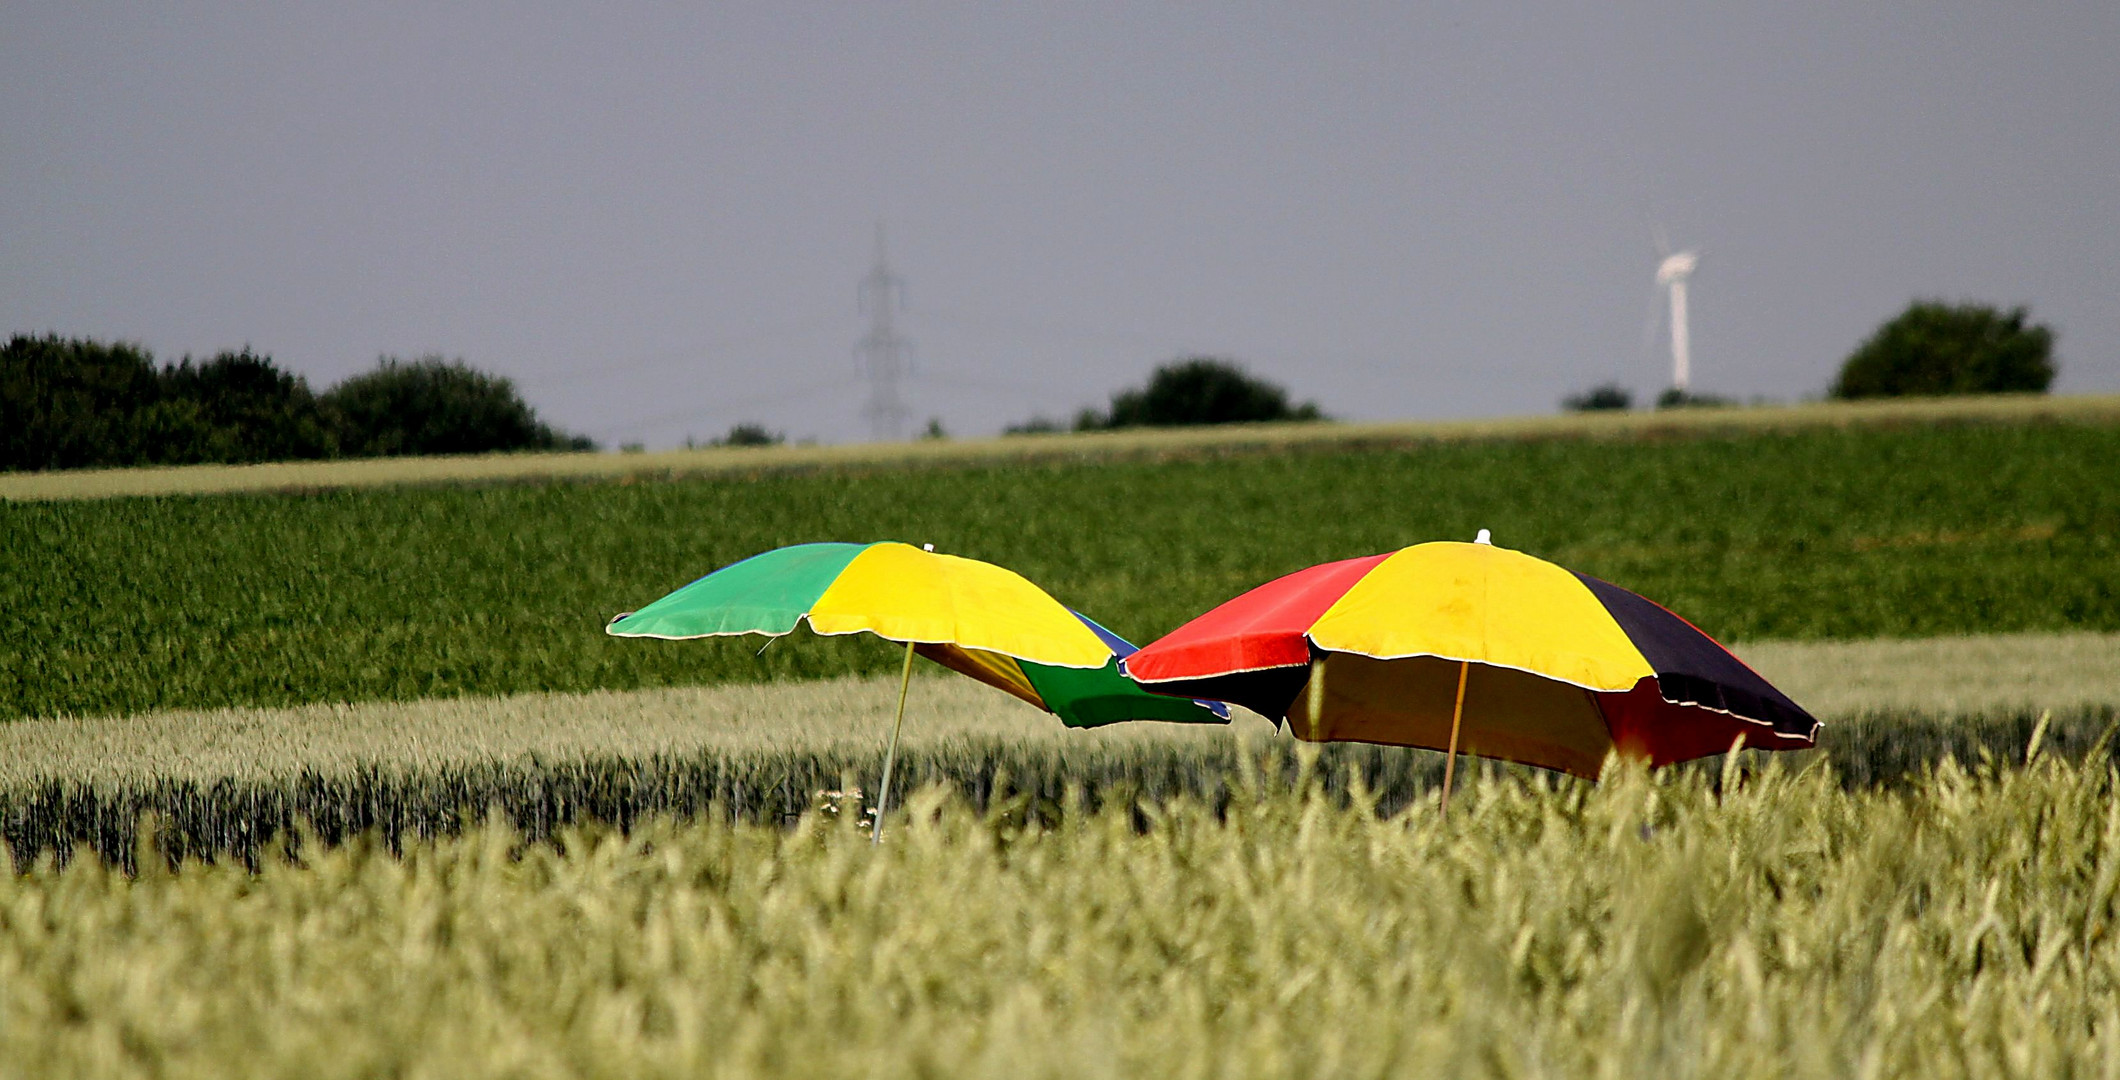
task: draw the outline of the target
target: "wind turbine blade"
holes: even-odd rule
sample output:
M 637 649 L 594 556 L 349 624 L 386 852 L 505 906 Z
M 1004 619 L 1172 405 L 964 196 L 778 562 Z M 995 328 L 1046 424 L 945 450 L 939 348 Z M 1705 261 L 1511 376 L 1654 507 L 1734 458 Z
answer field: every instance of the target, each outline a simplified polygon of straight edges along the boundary
M 1666 232 L 1662 225 L 1652 219 L 1650 225 L 1652 240 L 1659 262 L 1667 258 L 1672 254 Z

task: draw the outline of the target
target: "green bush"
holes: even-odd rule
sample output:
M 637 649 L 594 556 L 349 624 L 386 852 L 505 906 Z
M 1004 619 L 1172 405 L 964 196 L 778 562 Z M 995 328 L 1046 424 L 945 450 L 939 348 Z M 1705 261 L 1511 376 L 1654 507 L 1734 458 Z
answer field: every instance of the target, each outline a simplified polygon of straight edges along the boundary
M 539 421 L 508 380 L 434 357 L 406 363 L 387 358 L 375 369 L 316 396 L 302 377 L 279 369 L 270 358 L 245 349 L 158 367 L 148 351 L 123 343 L 17 335 L 0 347 L 0 471 L 210 463 L 243 463 L 336 457 L 595 448 L 591 440 L 557 431 Z
M 0 348 L 0 468 L 31 470 L 208 462 L 244 462 L 328 457 L 337 450 L 330 423 L 304 379 L 277 369 L 270 359 L 245 350 L 222 353 L 196 365 L 190 358 L 158 369 L 149 353 L 128 344 L 17 335 Z
M 785 433 L 768 429 L 762 424 L 754 422 L 741 422 L 732 426 L 724 436 L 711 440 L 708 445 L 740 447 L 782 445 L 785 441 Z
M 1659 395 L 1655 405 L 1659 409 L 1692 408 L 1725 408 L 1734 406 L 1736 402 L 1721 396 L 1682 389 L 1674 386 L 1668 388 Z
M 9 469 L 47 469 L 137 463 L 142 453 L 134 418 L 156 402 L 160 393 L 152 359 L 143 351 L 131 345 L 15 335 L 0 350 L 0 466 Z
M 1108 413 L 1085 410 L 1076 418 L 1076 430 L 1090 430 L 1319 419 L 1324 418 L 1314 402 L 1292 405 L 1284 387 L 1249 375 L 1235 362 L 1209 357 L 1196 357 L 1171 362 L 1157 369 L 1145 387 L 1123 391 L 1113 397 Z M 1038 430 L 1026 423 L 1025 430 Z
M 163 398 L 154 414 L 141 419 L 142 436 L 157 445 L 157 463 L 254 462 L 332 457 L 338 449 L 331 421 L 302 377 L 278 370 L 271 360 L 245 350 L 220 354 L 197 366 L 188 358 L 161 371 Z
M 1564 410 L 1573 412 L 1626 411 L 1632 407 L 1632 392 L 1616 383 L 1607 383 L 1578 394 L 1571 395 L 1563 399 L 1562 405 Z
M 431 356 L 408 362 L 385 356 L 374 370 L 345 380 L 326 393 L 322 400 L 336 416 L 341 450 L 350 456 L 386 456 L 477 453 L 526 450 L 591 450 L 595 444 L 586 438 L 562 433 L 541 422 L 508 379 L 474 370 L 463 362 Z
M 1881 327 L 1847 359 L 1829 394 L 1836 398 L 2024 392 L 2044 393 L 2049 389 L 2056 371 L 2052 355 L 2055 335 L 2050 327 L 2028 323 L 2028 309 L 2021 306 L 2007 311 L 1971 303 L 1953 305 L 1934 300 L 1914 302 L 1901 314 Z

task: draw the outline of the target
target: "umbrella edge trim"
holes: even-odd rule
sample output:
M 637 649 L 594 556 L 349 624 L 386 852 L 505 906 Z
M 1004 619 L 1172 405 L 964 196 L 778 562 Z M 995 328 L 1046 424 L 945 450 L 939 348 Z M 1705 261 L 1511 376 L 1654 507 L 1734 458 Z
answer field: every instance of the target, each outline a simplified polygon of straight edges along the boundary
M 775 639 L 792 634 L 795 629 L 779 632 L 751 629 L 679 635 L 639 632 L 623 632 L 616 629 L 614 623 L 606 625 L 605 634 L 614 637 L 678 641 L 720 637 L 761 636 Z M 855 634 L 868 633 L 887 641 L 903 644 L 953 645 L 968 648 L 964 643 L 943 639 L 905 638 L 887 636 L 870 629 L 860 629 L 829 632 L 817 630 L 812 624 L 811 631 L 815 636 L 849 636 Z M 1075 664 L 1023 656 L 997 649 L 988 650 L 1020 661 L 1078 670 L 1098 670 L 1110 661 L 1092 665 Z M 798 626 L 809 621 L 808 612 L 798 617 Z
M 1131 665 L 1127 670 L 1127 677 L 1138 683 L 1146 685 L 1192 681 L 1268 671 L 1286 670 L 1307 667 L 1307 664 L 1277 664 L 1257 667 L 1219 669 L 1211 673 L 1182 675 L 1163 678 L 1145 678 L 1134 674 Z
M 1362 656 L 1380 660 L 1394 660 L 1426 657 L 1481 665 L 1499 670 L 1515 671 L 1600 694 L 1625 694 L 1634 688 L 1599 688 L 1522 667 L 1436 653 L 1410 653 L 1402 655 L 1384 656 L 1340 650 L 1319 649 L 1323 652 Z M 1790 739 L 1815 744 L 1819 732 L 1826 724 L 1812 716 L 1812 727 L 1808 735 L 1798 735 L 1782 732 L 1772 722 L 1698 702 L 1677 701 L 1663 698 L 1669 704 L 1723 715 L 1746 724 L 1765 728 L 1779 739 Z M 1149 685 L 1194 681 L 1267 671 L 1286 670 L 1305 666 L 1297 663 L 1258 667 L 1225 669 L 1211 673 L 1152 679 L 1130 675 L 1138 684 Z M 1657 679 L 1659 697 L 1662 697 L 1662 679 L 1654 672 L 1646 678 Z

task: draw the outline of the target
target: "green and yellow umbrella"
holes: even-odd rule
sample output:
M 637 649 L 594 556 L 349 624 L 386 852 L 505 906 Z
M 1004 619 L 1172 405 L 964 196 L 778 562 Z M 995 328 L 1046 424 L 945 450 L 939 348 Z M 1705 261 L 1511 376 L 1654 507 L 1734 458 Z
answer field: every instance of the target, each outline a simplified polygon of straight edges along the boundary
M 982 561 L 934 552 L 899 542 L 811 543 L 775 549 L 715 571 L 607 625 L 609 635 L 677 640 L 738 635 L 785 636 L 805 621 L 819 635 L 869 633 L 908 645 L 879 803 L 878 833 L 889 786 L 913 656 L 917 653 L 1055 714 L 1070 727 L 1091 727 L 1127 719 L 1227 723 L 1227 708 L 1145 692 L 1121 672 L 1118 662 L 1134 648 L 1010 570 Z

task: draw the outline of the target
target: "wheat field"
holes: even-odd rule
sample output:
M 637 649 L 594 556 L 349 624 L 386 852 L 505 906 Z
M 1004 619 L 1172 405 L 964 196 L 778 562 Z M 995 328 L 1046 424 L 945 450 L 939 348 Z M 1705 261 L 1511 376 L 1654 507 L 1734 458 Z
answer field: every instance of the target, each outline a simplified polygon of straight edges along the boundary
M 282 707 L 171 711 L 116 718 L 54 718 L 0 724 L 0 790 L 58 776 L 87 784 L 174 778 L 196 781 L 285 778 L 307 772 L 342 773 L 370 765 L 415 771 L 534 757 L 558 761 L 598 755 L 633 759 L 701 751 L 881 753 L 897 689 L 894 677 L 852 677 L 809 682 Z M 1828 723 L 1873 712 L 1970 715 L 2120 706 L 2120 634 L 2076 633 L 1843 642 L 1767 642 L 1737 647 L 1738 654 Z M 1269 736 L 1268 722 L 1242 710 L 1229 730 L 1181 725 L 1130 724 L 1078 731 L 1007 695 L 924 665 L 910 695 L 904 741 L 910 750 L 992 741 L 1120 754 L 1130 747 L 1228 741 L 1231 735 Z
M 2120 778 L 2107 763 L 2084 768 L 2035 753 L 2031 767 L 1968 772 L 1950 764 L 1910 791 L 1843 790 L 1823 770 L 1621 775 L 1600 786 L 1474 776 L 1447 825 L 1425 804 L 1382 818 L 1365 805 L 1253 782 L 1219 814 L 1187 801 L 1068 814 L 1043 827 L 1006 799 L 979 814 L 937 788 L 917 793 L 901 827 L 877 847 L 847 819 L 817 812 L 792 828 L 664 819 L 562 831 L 553 843 L 526 845 L 503 824 L 390 852 L 373 842 L 300 850 L 295 862 L 144 867 L 134 879 L 89 856 L 0 872 L 0 1077 L 1204 1077 L 1895 1077 L 2111 1076 L 2120 1071 Z
M 143 816 L 161 820 L 154 848 L 164 858 L 229 858 L 256 866 L 280 834 L 303 827 L 329 845 L 373 834 L 392 844 L 457 834 L 494 812 L 535 841 L 582 823 L 628 824 L 662 815 L 782 822 L 818 807 L 825 791 L 866 812 L 882 767 L 895 684 L 889 680 L 849 678 L 801 683 L 157 713 L 123 718 L 35 720 L 0 725 L 0 840 L 22 860 L 89 850 L 130 869 L 139 857 Z M 1919 642 L 1774 643 L 1743 650 L 1829 721 L 1817 750 L 1781 755 L 1787 768 L 1824 768 L 1849 789 L 1913 784 L 1943 761 L 2018 760 L 2036 725 L 2054 750 L 2074 756 L 2111 752 L 2120 635 L 2028 635 Z M 1231 773 L 1246 760 L 1285 778 L 1300 770 L 1304 752 L 1259 717 L 1240 713 L 1233 725 L 1127 724 L 1075 731 L 1013 699 L 952 675 L 916 679 L 897 771 L 899 785 L 940 784 L 982 809 L 1015 791 L 1050 815 L 1071 792 L 1095 805 L 1190 800 L 1219 808 L 1232 797 Z M 1444 774 L 1443 754 L 1402 748 L 1336 743 L 1318 758 L 1336 798 L 1350 795 L 1343 777 L 1357 773 L 1388 813 L 1432 797 Z M 1485 762 L 1476 768 L 1498 775 L 1532 772 Z
M 13 837 L 52 805 L 93 819 L 74 841 L 0 847 L 0 997 L 0 1077 L 1062 1077 L 2102 1076 L 2120 1074 L 2120 777 L 2109 746 L 2120 634 L 1752 645 L 1740 652 L 1835 726 L 1893 748 L 1911 741 L 1895 709 L 2010 709 L 2029 703 L 2103 705 L 2097 725 L 2010 727 L 1989 753 L 1929 756 L 1897 784 L 1850 783 L 1831 755 L 1754 755 L 1652 774 L 1625 768 L 1596 785 L 1505 767 L 1466 769 L 1450 821 L 1438 820 L 1432 754 L 1386 748 L 1290 746 L 1252 716 L 1225 730 L 1137 724 L 1081 733 L 966 679 L 923 677 L 913 693 L 904 774 L 915 791 L 872 844 L 859 792 L 827 792 L 831 762 L 874 769 L 894 685 L 879 679 L 27 721 L 0 726 L 0 825 Z M 767 813 L 709 813 L 727 786 L 682 790 L 688 752 L 755 781 L 773 760 L 815 762 Z M 312 820 L 279 796 L 307 791 L 341 814 Z

